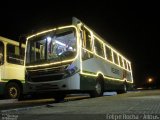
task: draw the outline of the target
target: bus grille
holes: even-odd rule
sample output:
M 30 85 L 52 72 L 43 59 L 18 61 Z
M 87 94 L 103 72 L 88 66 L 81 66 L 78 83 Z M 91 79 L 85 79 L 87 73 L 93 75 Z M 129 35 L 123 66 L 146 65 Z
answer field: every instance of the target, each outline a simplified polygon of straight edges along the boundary
M 65 69 L 61 67 L 59 68 L 46 69 L 38 70 L 29 70 L 28 69 L 27 74 L 26 76 L 28 81 L 35 82 L 43 82 L 54 81 L 63 79 L 63 78 L 65 74 Z
M 63 74 L 55 74 L 57 75 L 51 74 L 46 74 L 48 75 L 43 75 L 33 76 L 29 78 L 29 81 L 36 82 L 45 82 L 50 81 L 61 80 L 63 78 Z
M 36 90 L 55 90 L 59 89 L 57 85 L 45 84 L 37 86 L 36 85 Z

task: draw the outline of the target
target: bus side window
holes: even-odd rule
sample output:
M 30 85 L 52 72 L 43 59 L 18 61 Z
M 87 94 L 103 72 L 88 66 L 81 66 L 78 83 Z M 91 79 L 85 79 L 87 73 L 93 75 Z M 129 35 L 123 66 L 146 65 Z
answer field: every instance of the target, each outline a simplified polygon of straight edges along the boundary
M 104 58 L 104 52 L 103 43 L 98 40 L 99 39 L 94 38 L 94 43 L 96 54 Z
M 83 59 L 84 60 L 89 59 L 93 57 L 93 54 L 91 52 L 93 51 L 92 46 L 93 42 L 92 44 L 92 39 L 90 31 L 88 31 L 83 25 L 81 29 L 82 29 L 82 47 L 84 48 L 82 53 Z
M 124 66 L 126 70 L 127 68 L 127 64 L 125 59 L 124 61 Z
M 106 55 L 107 59 L 110 61 L 112 61 L 112 53 L 110 48 L 106 46 L 105 45 Z
M 127 62 L 129 72 L 131 69 L 130 64 Z
M 114 63 L 118 65 L 119 64 L 118 61 L 118 57 L 117 53 L 113 52 L 114 62 Z
M 119 56 L 120 66 L 123 67 L 123 63 L 122 58 L 123 57 Z
M 8 63 L 19 64 L 23 64 L 24 60 L 24 48 L 20 49 L 23 50 L 21 52 L 23 53 L 21 57 L 20 55 L 19 52 L 20 54 L 19 49 L 20 51 L 19 47 L 11 44 L 7 44 L 7 61 Z
M 0 40 L 0 64 L 1 66 L 4 62 L 4 45 Z
M 83 48 L 88 49 L 86 50 L 92 51 L 92 40 L 90 31 L 89 31 L 84 27 L 82 27 L 83 33 L 83 37 L 82 44 Z

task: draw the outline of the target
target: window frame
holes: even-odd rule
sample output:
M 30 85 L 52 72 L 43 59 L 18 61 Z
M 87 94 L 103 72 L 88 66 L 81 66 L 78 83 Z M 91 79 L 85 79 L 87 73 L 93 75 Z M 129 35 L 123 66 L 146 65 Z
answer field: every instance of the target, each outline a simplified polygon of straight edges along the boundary
M 113 55 L 114 63 L 117 65 L 119 65 L 118 56 L 118 54 L 114 51 L 113 50 Z
M 86 28 L 85 26 L 81 26 L 82 34 L 82 48 L 83 48 L 91 52 L 93 51 L 93 43 L 94 45 L 93 40 L 94 42 L 91 31 Z M 87 40 L 88 36 L 87 38 L 86 34 L 84 34 L 85 32 L 86 31 L 89 33 L 90 37 L 90 41 Z M 90 43 L 90 49 L 88 49 L 87 44 L 89 41 Z M 83 27 L 83 28 L 82 29 L 82 27 Z M 88 41 L 88 42 L 87 43 L 87 41 Z
M 33 42 L 41 41 L 37 39 L 40 39 L 38 38 L 37 37 L 37 36 L 34 37 L 29 39 L 26 48 L 27 46 L 27 53 L 26 53 L 28 57 L 27 59 L 26 57 L 26 63 L 24 64 L 29 65 L 35 65 L 40 64 L 49 63 L 53 62 L 53 58 L 50 58 L 49 55 L 48 51 L 49 49 L 48 41 L 45 42 L 44 47 L 44 58 L 40 60 L 37 61 L 35 56 L 33 58 L 35 59 L 31 60 L 32 58 L 31 54 L 27 54 L 30 53 L 31 53 L 32 49 L 32 45 L 31 44 L 33 43 L 33 46 L 35 43 Z M 55 39 L 60 35 L 64 33 L 70 31 L 68 32 L 72 31 L 74 34 L 75 39 L 76 37 L 75 41 L 76 39 L 75 46 L 75 53 L 76 53 L 73 58 L 69 59 L 70 60 L 74 59 L 77 56 L 78 52 L 78 41 L 77 34 L 76 30 L 77 31 L 75 27 L 71 26 L 72 27 L 68 27 L 55 29 L 51 31 L 45 33 L 39 34 L 38 37 L 47 37 L 49 35 L 47 34 L 52 34 L 54 39 Z M 59 59 L 62 59 L 60 58 L 56 58 L 54 62 L 63 61 Z M 34 46 L 34 49 L 37 47 L 35 46 Z M 35 54 L 35 50 L 34 51 L 33 49 L 34 54 Z
M 123 69 L 124 67 L 123 60 L 122 56 L 119 55 L 119 64 Z
M 127 61 L 124 59 L 123 58 L 124 64 L 124 69 L 127 69 Z
M 23 59 L 21 59 L 20 50 L 21 50 L 18 45 L 13 44 L 9 43 L 7 43 L 6 46 L 6 59 L 7 63 L 19 65 L 24 65 L 24 56 L 23 54 Z M 18 50 L 19 54 L 19 55 L 16 56 L 20 56 L 19 57 L 15 59 L 19 59 L 20 62 L 19 63 L 10 62 L 8 59 L 9 53 L 8 55 L 9 51 L 8 48 L 9 50 L 8 46 L 9 47 L 10 44 L 13 48 L 14 45 L 14 49 L 16 47 L 18 47 L 19 51 Z M 24 50 L 24 55 L 25 53 L 25 48 L 23 48 Z M 22 60 L 23 62 L 22 64 L 21 62 Z M 14 55 L 17 55 L 15 54 L 14 52 Z
M 2 49 L 2 63 L 1 61 L 0 66 L 4 64 L 5 62 L 5 46 L 3 42 L 1 40 L 0 43 L 2 43 L 3 48 Z
M 127 60 L 127 67 L 129 71 L 131 71 L 131 67 L 129 62 Z
M 106 58 L 108 61 L 113 62 L 113 58 L 112 58 L 112 49 L 106 45 L 105 45 L 105 53 L 106 53 Z M 107 52 L 108 50 L 109 52 Z M 107 53 L 109 53 L 109 55 Z M 108 48 L 106 49 L 106 48 Z M 110 56 L 108 57 L 108 56 Z
M 105 54 L 104 47 L 104 43 L 102 42 L 94 36 L 94 48 L 95 54 L 105 59 Z M 101 45 L 100 48 L 102 51 L 101 53 L 103 53 L 101 55 L 97 52 L 95 43 L 97 42 L 95 41 L 99 42 L 99 45 Z M 104 50 L 102 50 L 102 49 L 103 49 Z

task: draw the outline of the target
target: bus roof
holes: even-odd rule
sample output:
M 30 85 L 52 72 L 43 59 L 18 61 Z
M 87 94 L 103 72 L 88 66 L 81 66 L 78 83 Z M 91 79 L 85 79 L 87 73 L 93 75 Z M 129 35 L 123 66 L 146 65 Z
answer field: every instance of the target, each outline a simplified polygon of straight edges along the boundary
M 80 20 L 75 17 L 73 17 L 72 20 L 72 25 L 76 26 L 81 23 L 82 24 L 87 27 L 91 32 L 92 30 L 93 35 L 100 39 L 102 41 L 107 45 L 114 51 L 124 58 L 129 62 L 131 61 L 129 60 L 116 49 L 109 43 L 100 36 L 89 27 Z M 40 32 L 38 32 L 27 37 L 27 39 L 31 38 L 37 35 L 42 34 L 46 32 L 52 31 L 57 29 L 58 27 L 57 28 L 47 29 L 49 30 L 44 30 Z
M 87 27 L 91 32 L 92 30 L 92 32 L 94 35 L 95 36 L 99 38 L 101 40 L 106 44 L 112 48 L 114 52 L 115 51 L 119 53 L 117 54 L 119 54 L 128 61 L 130 62 L 130 60 L 129 60 L 125 57 L 123 56 L 125 55 L 123 55 L 109 43 L 105 40 L 93 30 L 85 24 L 80 20 L 75 17 L 73 17 L 72 20 L 72 24 L 75 25 L 79 24 L 80 23 Z
M 0 36 L 0 41 L 3 41 L 8 43 L 17 44 L 18 46 L 19 43 L 17 41 L 9 39 L 9 38 L 4 37 Z
M 1 41 L 15 45 L 19 46 L 19 42 L 5 37 L 0 36 L 0 41 Z M 24 46 L 26 45 L 22 44 L 23 47 L 26 47 Z

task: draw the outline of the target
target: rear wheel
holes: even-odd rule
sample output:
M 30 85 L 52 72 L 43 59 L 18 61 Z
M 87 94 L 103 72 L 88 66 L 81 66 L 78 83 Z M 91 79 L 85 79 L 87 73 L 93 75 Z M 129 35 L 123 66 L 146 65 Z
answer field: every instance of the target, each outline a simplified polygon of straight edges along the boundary
M 5 96 L 7 99 L 17 99 L 21 98 L 21 91 L 20 87 L 17 83 L 11 82 L 6 85 L 5 93 L 6 91 Z
M 101 77 L 100 77 L 96 80 L 95 89 L 94 90 L 90 92 L 90 97 L 98 97 L 103 96 L 104 86 L 103 81 Z
M 127 88 L 126 84 L 122 84 L 124 85 L 121 87 L 123 87 L 122 90 L 118 90 L 117 93 L 118 94 L 122 94 L 127 92 Z

